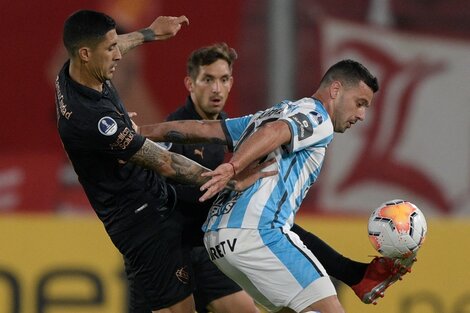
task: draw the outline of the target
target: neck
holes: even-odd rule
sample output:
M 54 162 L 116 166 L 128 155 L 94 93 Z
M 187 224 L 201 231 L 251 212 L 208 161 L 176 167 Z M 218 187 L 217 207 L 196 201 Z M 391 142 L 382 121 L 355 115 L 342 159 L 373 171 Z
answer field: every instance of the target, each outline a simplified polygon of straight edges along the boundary
M 71 59 L 70 61 L 69 72 L 70 77 L 75 81 L 80 84 L 101 92 L 103 88 L 102 82 L 99 81 L 95 78 L 91 74 L 88 69 L 85 62 L 75 60 Z
M 197 112 L 202 118 L 202 119 L 207 120 L 217 120 L 219 114 L 209 114 L 203 111 L 197 106 L 195 104 L 195 108 Z
M 318 90 L 311 96 L 314 98 L 319 100 L 323 105 L 330 116 L 332 119 L 334 114 L 334 113 L 332 100 L 325 91 L 319 90 Z

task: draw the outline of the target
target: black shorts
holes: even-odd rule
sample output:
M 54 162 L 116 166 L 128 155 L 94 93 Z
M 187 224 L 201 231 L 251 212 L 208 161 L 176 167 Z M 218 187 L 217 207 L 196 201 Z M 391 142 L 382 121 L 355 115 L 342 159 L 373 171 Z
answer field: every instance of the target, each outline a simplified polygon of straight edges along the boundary
M 204 247 L 193 247 L 189 253 L 188 248 L 183 256 L 191 259 L 191 266 L 188 272 L 192 275 L 192 283 L 197 313 L 204 313 L 208 312 L 207 305 L 211 302 L 222 297 L 241 291 L 242 288 L 220 271 L 210 259 Z M 149 299 L 144 295 L 142 286 L 135 279 L 134 273 L 129 267 L 126 261 L 126 272 L 129 284 L 129 313 L 151 313 L 151 309 Z
M 193 286 L 189 255 L 184 253 L 181 243 L 182 226 L 180 222 L 181 217 L 176 210 L 164 219 L 150 219 L 121 233 L 111 236 L 113 242 L 123 255 L 130 288 L 129 303 L 132 312 L 149 312 L 168 307 L 177 303 L 191 295 Z
M 207 305 L 214 300 L 237 292 L 243 289 L 219 270 L 215 264 L 211 261 L 205 247 L 195 247 L 191 249 L 191 254 L 192 271 L 194 275 L 196 287 L 194 291 L 194 297 L 196 305 L 196 309 L 198 313 L 204 313 L 208 312 Z

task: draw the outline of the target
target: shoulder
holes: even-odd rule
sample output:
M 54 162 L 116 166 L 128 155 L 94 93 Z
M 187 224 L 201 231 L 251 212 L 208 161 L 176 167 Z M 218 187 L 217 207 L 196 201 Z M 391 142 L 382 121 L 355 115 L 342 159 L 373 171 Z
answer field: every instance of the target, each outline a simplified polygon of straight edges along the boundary
M 165 119 L 168 121 L 186 119 L 190 119 L 191 117 L 190 113 L 188 111 L 185 106 L 181 106 L 176 110 L 169 114 L 167 118 Z

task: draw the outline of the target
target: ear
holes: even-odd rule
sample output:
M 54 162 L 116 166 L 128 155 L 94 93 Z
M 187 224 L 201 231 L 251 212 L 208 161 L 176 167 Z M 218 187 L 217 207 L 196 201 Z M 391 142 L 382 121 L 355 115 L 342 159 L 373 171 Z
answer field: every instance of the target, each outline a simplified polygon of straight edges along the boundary
M 91 50 L 87 47 L 81 47 L 78 51 L 78 55 L 80 59 L 86 62 L 88 62 L 90 58 L 91 54 Z
M 233 76 L 230 76 L 229 81 L 230 85 L 229 86 L 229 91 L 230 91 L 233 85 L 234 81 L 234 80 Z
M 330 86 L 329 89 L 330 98 L 335 99 L 336 99 L 342 86 L 341 82 L 337 81 L 333 81 Z
M 191 77 L 187 76 L 184 79 L 184 84 L 185 86 L 189 93 L 190 91 L 191 93 L 193 85 L 193 81 L 192 81 Z

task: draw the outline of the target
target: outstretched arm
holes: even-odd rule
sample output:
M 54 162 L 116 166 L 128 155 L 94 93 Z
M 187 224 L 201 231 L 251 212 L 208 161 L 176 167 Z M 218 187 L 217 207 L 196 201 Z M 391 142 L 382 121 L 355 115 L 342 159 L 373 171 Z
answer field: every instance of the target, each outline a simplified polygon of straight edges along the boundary
M 220 121 L 206 120 L 184 120 L 180 121 L 172 121 L 138 127 L 136 131 L 141 134 L 141 135 L 154 141 L 166 142 L 183 143 L 181 144 L 190 143 L 205 142 L 219 144 L 226 144 L 227 142 L 225 135 L 222 129 L 221 123 Z
M 151 141 L 147 139 L 141 149 L 131 157 L 129 161 L 140 165 L 143 167 L 153 170 L 163 176 L 168 177 L 180 183 L 196 185 L 201 186 L 211 178 L 200 175 L 203 173 L 209 172 L 210 170 L 182 155 L 168 151 Z M 267 163 L 260 166 L 255 167 L 242 173 L 234 180 L 228 180 L 225 186 L 233 190 L 242 191 L 254 183 L 258 179 L 274 174 L 276 172 L 262 172 L 261 170 L 269 164 Z
M 118 44 L 121 54 L 125 54 L 134 48 L 146 42 L 168 39 L 176 35 L 181 28 L 183 24 L 189 25 L 189 21 L 184 15 L 179 17 L 161 16 L 155 19 L 153 23 L 147 28 L 125 34 L 118 35 Z
M 155 143 L 147 139 L 141 149 L 137 153 L 133 155 L 129 161 L 140 165 L 143 167 L 151 169 L 163 176 L 168 177 L 180 183 L 187 184 L 201 185 L 209 179 L 206 177 L 202 177 L 201 174 L 210 170 L 182 155 L 168 151 Z

